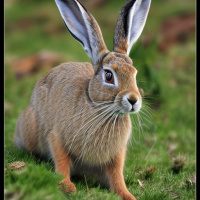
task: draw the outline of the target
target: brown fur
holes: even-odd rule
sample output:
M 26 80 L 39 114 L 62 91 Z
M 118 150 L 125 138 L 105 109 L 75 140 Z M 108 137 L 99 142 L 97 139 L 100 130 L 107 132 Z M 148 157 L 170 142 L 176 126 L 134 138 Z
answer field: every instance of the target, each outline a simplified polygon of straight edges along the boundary
M 75 186 L 70 180 L 70 166 L 71 162 L 70 158 L 66 152 L 63 148 L 61 144 L 61 140 L 60 142 L 58 138 L 57 138 L 55 134 L 53 134 L 53 133 L 49 135 L 49 145 L 50 143 L 52 153 L 56 167 L 56 171 L 59 173 L 64 175 L 65 177 L 60 183 L 60 188 L 65 192 L 74 192 L 76 191 L 76 187 Z
M 88 125 L 74 138 L 74 134 L 83 126 L 93 119 L 98 118 L 99 112 L 95 113 L 87 118 L 87 113 L 91 113 L 95 111 L 95 107 L 91 105 L 90 100 L 87 95 L 87 85 L 91 83 L 90 94 L 92 98 L 95 94 L 98 102 L 104 99 L 113 100 L 113 95 L 118 95 L 118 99 L 125 91 L 135 89 L 134 82 L 135 84 L 134 76 L 130 76 L 129 73 L 135 73 L 134 68 L 126 63 L 123 59 L 117 57 L 112 54 L 109 55 L 111 64 L 116 59 L 118 66 L 115 71 L 119 76 L 119 82 L 124 80 L 124 76 L 129 84 L 120 83 L 119 90 L 100 87 L 98 77 L 94 76 L 94 72 L 91 64 L 87 63 L 65 63 L 53 69 L 46 75 L 37 82 L 31 98 L 30 105 L 20 116 L 17 126 L 16 133 L 15 137 L 19 137 L 23 147 L 32 152 L 37 153 L 50 158 L 53 158 L 56 166 L 56 171 L 62 174 L 66 177 L 60 184 L 65 183 L 66 189 L 61 189 L 67 192 L 71 192 L 75 191 L 75 187 L 71 182 L 69 178 L 70 174 L 69 170 L 70 158 L 75 157 L 71 165 L 79 163 L 86 163 L 91 166 L 103 166 L 104 169 L 111 169 L 116 167 L 112 163 L 118 162 L 123 163 L 125 157 L 118 158 L 118 154 L 125 149 L 131 130 L 131 122 L 128 114 L 124 114 L 116 119 L 117 126 L 113 127 L 111 122 L 108 127 L 106 122 L 89 137 L 87 133 Z M 124 175 L 120 174 L 116 190 L 117 194 L 121 195 L 125 189 L 118 191 Z M 114 181 L 115 174 L 109 174 L 109 170 L 108 173 L 111 182 Z M 109 127 L 114 130 L 108 133 L 110 134 L 103 133 L 105 129 L 109 130 Z M 122 170 L 122 164 L 116 168 L 116 172 Z M 90 128 L 95 129 L 96 123 Z M 122 161 L 116 161 L 115 158 L 118 160 L 122 159 Z M 112 187 L 115 187 L 114 182 Z M 119 91 L 122 90 L 121 95 Z M 83 114 L 77 114 L 83 112 Z M 120 73 L 122 74 L 120 78 Z
M 107 174 L 108 174 L 111 187 L 118 195 L 122 197 L 122 199 L 131 200 L 136 200 L 132 195 L 127 189 L 124 180 L 123 173 L 122 169 L 123 169 L 124 162 L 126 150 L 124 147 L 116 156 L 114 164 L 110 167 L 107 168 Z
M 121 32 L 118 30 L 123 20 L 123 15 L 119 17 L 116 29 L 116 33 L 114 41 L 114 52 L 109 52 L 106 47 L 99 27 L 96 21 L 90 13 L 84 8 L 83 14 L 87 19 L 91 27 L 89 38 L 91 47 L 92 55 L 95 59 L 92 66 L 90 63 L 80 63 L 74 62 L 64 63 L 54 68 L 40 79 L 36 84 L 32 94 L 29 106 L 21 113 L 17 122 L 15 134 L 15 142 L 18 147 L 26 149 L 30 152 L 36 153 L 54 160 L 56 171 L 66 177 L 58 184 L 63 192 L 75 192 L 76 188 L 69 178 L 71 174 L 87 174 L 97 176 L 103 183 L 107 184 L 124 200 L 135 200 L 126 187 L 123 175 L 123 168 L 126 152 L 127 143 L 131 133 L 131 121 L 129 113 L 135 108 L 137 113 L 141 106 L 142 99 L 136 83 L 136 75 L 137 71 L 132 65 L 132 60 L 126 55 L 127 47 L 127 38 L 119 36 Z M 105 70 L 109 69 L 113 74 L 116 82 L 110 85 L 104 80 Z M 68 1 L 62 0 L 63 5 L 69 6 L 77 5 L 79 1 Z M 137 100 L 137 107 L 133 107 Z M 71 25 L 72 29 L 76 27 Z M 56 0 L 58 4 L 61 2 Z M 87 42 L 83 45 L 88 45 Z M 95 48 L 94 53 L 92 48 Z
M 127 42 L 127 41 L 122 38 L 121 39 L 120 41 L 123 41 L 121 46 L 118 45 L 120 44 L 116 45 L 115 44 L 114 51 L 119 53 L 126 54 L 127 52 L 128 47 Z

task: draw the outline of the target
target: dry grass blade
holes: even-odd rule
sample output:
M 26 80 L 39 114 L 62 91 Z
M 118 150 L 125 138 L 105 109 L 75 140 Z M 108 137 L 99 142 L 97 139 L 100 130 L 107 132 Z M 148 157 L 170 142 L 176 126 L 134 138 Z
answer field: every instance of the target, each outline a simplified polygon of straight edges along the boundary
M 89 188 L 87 182 L 86 176 L 84 174 L 85 183 L 86 181 L 87 193 L 89 194 L 90 193 Z
M 144 186 L 142 182 L 138 179 L 137 180 L 141 188 L 144 189 Z

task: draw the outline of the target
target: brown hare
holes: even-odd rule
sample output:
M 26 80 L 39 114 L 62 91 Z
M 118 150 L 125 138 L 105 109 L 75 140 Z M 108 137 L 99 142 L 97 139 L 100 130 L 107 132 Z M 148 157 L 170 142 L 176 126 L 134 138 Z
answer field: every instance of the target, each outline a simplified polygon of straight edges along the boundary
M 134 42 L 138 39 L 144 27 L 150 6 L 151 0 L 130 0 L 126 2 L 120 12 L 114 35 L 114 47 L 112 53 L 107 49 L 103 39 L 101 31 L 95 19 L 81 3 L 77 0 L 55 0 L 62 17 L 71 35 L 82 44 L 86 53 L 92 59 L 92 64 L 85 62 L 80 63 L 76 62 L 63 63 L 50 71 L 37 82 L 34 89 L 31 97 L 30 104 L 21 114 L 17 122 L 15 136 L 15 143 L 18 148 L 23 148 L 31 152 L 39 154 L 48 158 L 53 159 L 56 171 L 66 176 L 60 183 L 61 189 L 65 192 L 75 192 L 76 188 L 70 179 L 70 175 L 77 174 L 85 174 L 96 175 L 103 183 L 107 183 L 112 190 L 124 200 L 135 200 L 135 197 L 127 190 L 123 175 L 123 168 L 126 152 L 127 145 L 132 129 L 130 115 L 139 111 L 142 104 L 142 99 L 136 83 L 136 78 L 137 70 L 132 66 L 132 61 L 128 55 Z

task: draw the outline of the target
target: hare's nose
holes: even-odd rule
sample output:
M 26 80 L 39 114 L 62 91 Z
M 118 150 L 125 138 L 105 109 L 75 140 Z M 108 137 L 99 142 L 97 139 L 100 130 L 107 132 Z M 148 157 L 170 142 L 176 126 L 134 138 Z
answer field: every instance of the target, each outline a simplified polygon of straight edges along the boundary
M 138 100 L 136 99 L 127 99 L 129 103 L 133 106 Z
M 139 97 L 135 96 L 132 96 L 132 99 L 131 97 L 130 99 L 131 96 L 128 97 L 130 98 L 126 98 L 128 99 L 127 100 L 131 106 L 131 108 L 130 112 L 138 112 L 139 111 L 141 107 L 141 103 Z

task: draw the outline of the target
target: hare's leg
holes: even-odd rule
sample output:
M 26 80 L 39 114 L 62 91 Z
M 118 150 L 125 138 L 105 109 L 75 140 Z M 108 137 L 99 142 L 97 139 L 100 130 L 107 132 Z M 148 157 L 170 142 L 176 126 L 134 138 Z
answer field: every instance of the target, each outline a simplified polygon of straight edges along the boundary
M 108 166 L 106 170 L 108 176 L 111 189 L 115 191 L 115 193 L 119 195 L 123 200 L 136 200 L 134 196 L 130 193 L 126 187 L 123 174 L 123 168 L 125 156 L 125 151 L 126 153 L 125 147 L 116 157 L 112 165 Z
M 29 152 L 33 152 L 36 150 L 38 137 L 37 128 L 37 124 L 36 115 L 34 111 L 33 111 L 31 107 L 27 107 L 20 115 L 17 122 L 16 127 L 15 135 L 14 140 L 15 143 L 18 148 L 24 148 L 28 150 Z
M 71 193 L 72 191 L 72 193 L 76 191 L 76 189 L 75 185 L 71 182 L 70 177 L 70 165 L 71 161 L 67 153 L 63 148 L 60 141 L 58 139 L 54 133 L 53 133 L 49 135 L 49 139 L 51 150 L 51 151 L 53 155 L 55 166 L 57 172 L 64 175 L 65 177 L 59 184 L 60 189 L 64 192 Z

